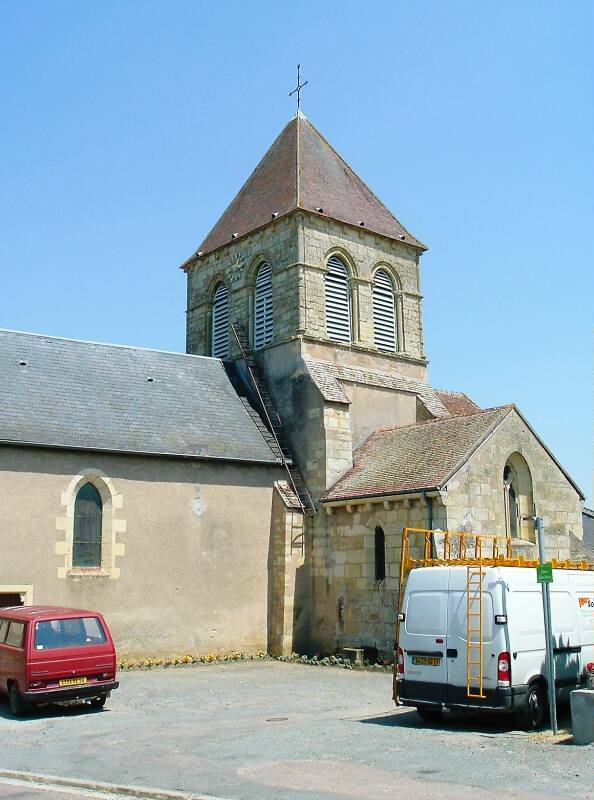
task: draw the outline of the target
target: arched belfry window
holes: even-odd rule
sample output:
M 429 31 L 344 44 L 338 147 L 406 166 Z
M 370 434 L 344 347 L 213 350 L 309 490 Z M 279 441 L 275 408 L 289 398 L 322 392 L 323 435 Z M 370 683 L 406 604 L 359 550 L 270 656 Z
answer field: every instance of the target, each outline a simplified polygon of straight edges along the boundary
M 381 269 L 375 273 L 373 280 L 373 307 L 374 341 L 376 347 L 381 350 L 391 352 L 396 352 L 397 346 L 396 308 L 394 288 L 391 278 L 385 270 Z
M 213 297 L 212 320 L 211 353 L 213 357 L 222 358 L 228 357 L 229 353 L 229 294 L 227 286 L 221 282 L 217 287 Z
M 263 262 L 260 266 L 256 277 L 254 301 L 254 348 L 259 349 L 267 345 L 272 341 L 274 333 L 273 326 L 272 287 L 272 272 L 271 265 L 267 262 Z
M 74 521 L 72 563 L 73 567 L 101 567 L 102 527 L 102 512 L 103 508 L 101 497 L 96 487 L 91 483 L 86 483 L 77 491 L 74 509 Z
M 336 256 L 332 256 L 327 263 L 327 271 L 325 277 L 326 332 L 329 339 L 340 342 L 351 343 L 351 323 L 350 300 L 347 269 L 343 262 Z

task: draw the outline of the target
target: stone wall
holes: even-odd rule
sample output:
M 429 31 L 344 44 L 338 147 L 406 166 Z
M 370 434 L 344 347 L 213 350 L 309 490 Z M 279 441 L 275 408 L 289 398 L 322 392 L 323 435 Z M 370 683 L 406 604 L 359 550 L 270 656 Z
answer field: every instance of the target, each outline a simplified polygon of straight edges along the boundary
M 302 224 L 303 246 L 303 262 L 305 266 L 304 288 L 306 313 L 304 326 L 306 336 L 326 340 L 324 304 L 324 280 L 325 266 L 329 257 L 334 254 L 342 258 L 350 272 L 351 303 L 353 322 L 353 344 L 372 350 L 377 350 L 374 343 L 371 281 L 375 269 L 381 266 L 393 277 L 394 283 L 398 288 L 398 303 L 403 304 L 399 316 L 403 322 L 399 342 L 400 358 L 424 360 L 418 252 L 415 248 L 377 236 L 363 229 L 358 231 L 322 216 L 305 215 Z
M 581 502 L 577 492 L 517 412 L 513 409 L 498 427 L 477 450 L 463 467 L 448 483 L 442 495 L 447 512 L 447 525 L 450 530 L 463 530 L 506 536 L 506 522 L 503 483 L 503 472 L 506 462 L 513 453 L 519 453 L 525 460 L 531 473 L 533 497 L 537 512 L 542 517 L 550 556 L 569 557 L 569 533 L 582 539 Z
M 263 261 L 268 261 L 272 268 L 273 319 L 276 343 L 296 335 L 299 330 L 300 306 L 300 269 L 297 263 L 297 226 L 295 216 L 291 215 L 276 221 L 248 236 L 197 260 L 187 268 L 187 320 L 186 349 L 188 353 L 211 356 L 210 337 L 211 314 L 213 294 L 219 282 L 223 281 L 229 290 L 229 321 L 240 320 L 252 339 L 254 289 L 257 271 Z M 230 337 L 230 357 L 236 357 L 238 352 L 234 339 Z
M 268 652 L 273 655 L 290 655 L 297 646 L 296 639 L 304 625 L 308 607 L 307 598 L 303 596 L 303 585 L 298 581 L 299 571 L 303 568 L 305 551 L 304 520 L 302 511 L 287 506 L 276 490 L 273 499 L 271 542 L 268 561 L 269 587 Z
M 354 646 L 375 649 L 386 657 L 392 655 L 396 617 L 396 607 L 398 594 L 402 530 L 406 527 L 426 528 L 429 523 L 428 503 L 421 498 L 410 498 L 334 507 L 325 519 L 319 514 L 316 520 L 313 557 L 311 568 L 315 598 L 315 626 L 312 632 L 312 646 L 323 652 L 331 652 L 345 646 Z M 385 535 L 386 578 L 378 583 L 375 579 L 375 527 L 380 525 Z M 432 511 L 434 527 L 445 527 L 445 511 L 438 498 L 429 498 L 433 505 Z

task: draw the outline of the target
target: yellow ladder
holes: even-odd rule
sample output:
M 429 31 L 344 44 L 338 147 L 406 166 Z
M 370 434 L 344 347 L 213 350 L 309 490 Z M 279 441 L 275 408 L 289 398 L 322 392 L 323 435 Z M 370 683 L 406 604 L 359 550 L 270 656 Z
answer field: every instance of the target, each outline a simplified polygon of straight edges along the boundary
M 483 688 L 483 648 L 482 644 L 483 634 L 483 611 L 482 588 L 484 573 L 483 565 L 467 565 L 466 600 L 466 638 L 467 642 L 466 661 L 467 696 L 470 698 L 485 699 Z

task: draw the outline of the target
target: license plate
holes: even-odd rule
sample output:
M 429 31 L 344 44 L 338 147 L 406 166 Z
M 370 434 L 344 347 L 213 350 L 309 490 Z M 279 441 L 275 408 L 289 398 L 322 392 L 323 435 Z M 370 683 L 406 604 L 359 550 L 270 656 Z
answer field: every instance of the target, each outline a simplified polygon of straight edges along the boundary
M 413 665 L 434 666 L 439 666 L 441 658 L 437 657 L 419 656 L 413 656 L 412 661 Z
M 80 677 L 78 678 L 72 678 L 59 680 L 59 686 L 62 687 L 66 686 L 83 685 L 87 683 L 87 677 Z

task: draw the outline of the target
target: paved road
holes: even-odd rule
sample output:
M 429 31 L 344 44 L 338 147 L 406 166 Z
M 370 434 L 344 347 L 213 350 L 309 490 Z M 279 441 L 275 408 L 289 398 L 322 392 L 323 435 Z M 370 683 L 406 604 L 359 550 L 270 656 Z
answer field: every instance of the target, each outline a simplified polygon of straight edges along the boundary
M 390 699 L 391 677 L 385 673 L 361 672 L 267 662 L 196 666 L 185 669 L 122 673 L 121 686 L 101 713 L 54 707 L 18 722 L 10 718 L 5 706 L 0 706 L 0 768 L 126 784 L 167 788 L 243 800 L 285 800 L 365 798 L 392 800 L 397 794 L 411 800 L 495 800 L 573 797 L 582 800 L 594 800 L 594 748 L 557 744 L 545 735 L 527 735 L 515 730 L 508 719 L 463 718 L 433 728 L 421 722 L 414 711 L 394 708 Z

